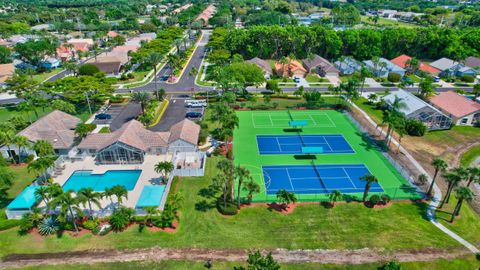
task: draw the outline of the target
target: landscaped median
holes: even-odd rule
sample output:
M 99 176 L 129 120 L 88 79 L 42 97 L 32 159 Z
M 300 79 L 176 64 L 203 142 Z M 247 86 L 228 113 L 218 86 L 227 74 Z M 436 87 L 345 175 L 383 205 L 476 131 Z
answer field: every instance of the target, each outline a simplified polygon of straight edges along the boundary
M 169 104 L 169 100 L 165 99 L 164 100 L 160 102 L 156 108 L 152 123 L 149 125 L 148 126 L 148 127 L 152 127 L 158 124 L 160 121 L 165 111 Z

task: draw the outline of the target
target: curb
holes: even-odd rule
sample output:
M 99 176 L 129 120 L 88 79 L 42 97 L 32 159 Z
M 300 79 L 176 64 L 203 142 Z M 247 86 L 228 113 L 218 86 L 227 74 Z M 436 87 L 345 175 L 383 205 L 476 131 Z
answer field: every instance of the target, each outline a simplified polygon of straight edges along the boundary
M 202 31 L 202 33 L 201 35 L 195 44 L 195 48 L 187 61 L 180 74 L 177 78 L 175 82 L 169 83 L 167 81 L 167 84 L 171 84 L 173 85 L 178 83 L 182 77 L 190 62 L 198 48 L 198 46 L 204 35 Z
M 167 99 L 166 99 L 161 103 L 165 102 L 165 103 L 161 111 L 153 123 L 146 127 L 149 127 L 147 128 L 155 126 L 159 123 L 169 104 L 169 100 Z

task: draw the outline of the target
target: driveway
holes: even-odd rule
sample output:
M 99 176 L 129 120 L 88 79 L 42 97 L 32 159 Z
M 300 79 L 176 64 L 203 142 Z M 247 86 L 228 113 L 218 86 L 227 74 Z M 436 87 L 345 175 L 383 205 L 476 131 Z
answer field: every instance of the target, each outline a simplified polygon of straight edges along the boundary
M 158 124 L 154 126 L 149 128 L 150 130 L 155 131 L 160 131 L 162 132 L 170 130 L 171 126 L 183 120 L 187 111 L 184 101 L 187 99 L 181 98 L 172 98 L 170 101 L 168 106 L 162 118 Z
M 337 76 L 325 76 L 325 78 L 329 80 L 332 85 L 335 86 L 335 87 L 340 85 L 341 81 L 339 77 Z
M 365 78 L 365 84 L 369 86 L 369 87 L 376 88 L 383 88 L 383 86 L 372 78 Z

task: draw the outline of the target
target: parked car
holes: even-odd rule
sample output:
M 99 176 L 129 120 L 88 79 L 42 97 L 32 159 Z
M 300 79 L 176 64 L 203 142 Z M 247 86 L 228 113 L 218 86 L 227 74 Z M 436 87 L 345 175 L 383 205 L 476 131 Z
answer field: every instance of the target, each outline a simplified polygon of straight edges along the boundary
M 95 119 L 98 120 L 107 120 L 112 118 L 113 117 L 109 114 L 105 113 L 101 113 L 96 115 L 95 114 Z
M 296 77 L 295 76 L 294 81 L 295 83 L 299 83 L 300 82 L 300 78 Z
M 185 117 L 188 118 L 198 118 L 202 117 L 202 113 L 198 112 L 187 112 Z
M 168 80 L 170 76 L 168 75 L 164 75 L 160 77 L 160 81 L 167 81 Z
M 440 77 L 436 76 L 434 76 L 433 79 L 434 82 L 440 82 Z
M 204 104 L 200 103 L 187 103 L 187 104 L 186 106 L 190 108 L 201 108 L 205 106 Z

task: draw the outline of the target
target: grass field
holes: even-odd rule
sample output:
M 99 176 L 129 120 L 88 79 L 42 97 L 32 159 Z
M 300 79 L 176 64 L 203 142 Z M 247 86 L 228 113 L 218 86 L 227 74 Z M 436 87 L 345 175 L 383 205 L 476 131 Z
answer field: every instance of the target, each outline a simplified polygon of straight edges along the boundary
M 355 152 L 354 154 L 331 154 L 319 155 L 314 164 L 364 164 L 371 173 L 377 177 L 385 192 L 393 198 L 418 198 L 419 195 L 413 192 L 409 185 L 386 159 L 368 141 L 363 139 L 362 135 L 344 114 L 331 110 L 321 111 L 290 111 L 294 118 L 300 119 L 306 115 L 317 117 L 315 123 L 311 121 L 308 126 L 304 127 L 302 134 L 342 134 Z M 267 195 L 263 178 L 262 166 L 273 165 L 309 165 L 311 160 L 297 159 L 292 155 L 287 154 L 279 155 L 260 155 L 257 147 L 256 135 L 267 135 L 286 134 L 283 129 L 287 127 L 289 116 L 287 111 L 274 111 L 266 112 L 238 111 L 237 115 L 240 121 L 239 128 L 234 131 L 234 149 L 235 163 L 249 169 L 255 180 L 260 184 L 262 192 L 254 197 L 254 201 L 276 201 L 275 195 Z M 296 194 L 300 201 L 316 201 L 328 199 L 326 194 Z M 362 195 L 356 193 L 351 195 Z
M 460 161 L 460 165 L 466 167 L 470 166 L 474 160 L 480 156 L 480 145 L 476 145 L 478 146 L 473 147 L 463 154 Z
M 147 269 L 192 270 L 205 270 L 204 262 L 180 260 L 167 260 L 169 261 L 151 262 L 126 262 L 102 263 L 89 265 L 83 264 L 74 264 L 68 265 L 68 268 L 74 270 L 97 270 L 138 269 Z M 447 260 L 441 259 L 425 262 L 407 262 L 401 264 L 403 270 L 419 270 L 423 269 L 436 270 L 456 270 L 475 269 L 479 263 L 473 255 L 464 258 L 460 258 L 452 260 Z M 282 270 L 316 270 L 320 269 L 325 270 L 370 270 L 377 269 L 384 264 L 378 263 L 374 263 L 355 265 L 322 264 L 314 263 L 281 263 L 280 265 Z M 236 266 L 242 266 L 246 267 L 246 263 L 238 262 L 213 261 L 212 270 L 232 269 Z M 36 269 L 39 270 L 45 270 L 49 269 L 56 270 L 65 269 L 67 265 L 50 265 L 48 266 L 32 267 L 20 268 L 24 270 Z
M 242 209 L 239 214 L 231 217 L 223 217 L 214 206 L 219 194 L 211 189 L 212 179 L 218 172 L 215 166 L 218 158 L 208 158 L 205 177 L 184 177 L 179 184 L 179 191 L 185 198 L 180 213 L 180 226 L 176 233 L 153 232 L 146 230 L 139 232 L 136 225 L 121 233 L 111 233 L 103 237 L 87 234 L 75 238 L 69 235 L 42 237 L 30 234 L 19 236 L 17 228 L 0 232 L 0 257 L 14 253 L 32 253 L 74 251 L 90 249 L 129 249 L 158 246 L 165 247 L 228 248 L 247 248 L 326 249 L 349 249 L 372 248 L 390 251 L 407 248 L 420 249 L 430 247 L 440 248 L 459 247 L 459 243 L 444 234 L 423 217 L 428 204 L 420 203 L 396 203 L 386 208 L 372 209 L 356 203 L 338 205 L 332 209 L 328 209 L 318 204 L 300 205 L 288 216 L 269 209 L 265 206 Z

